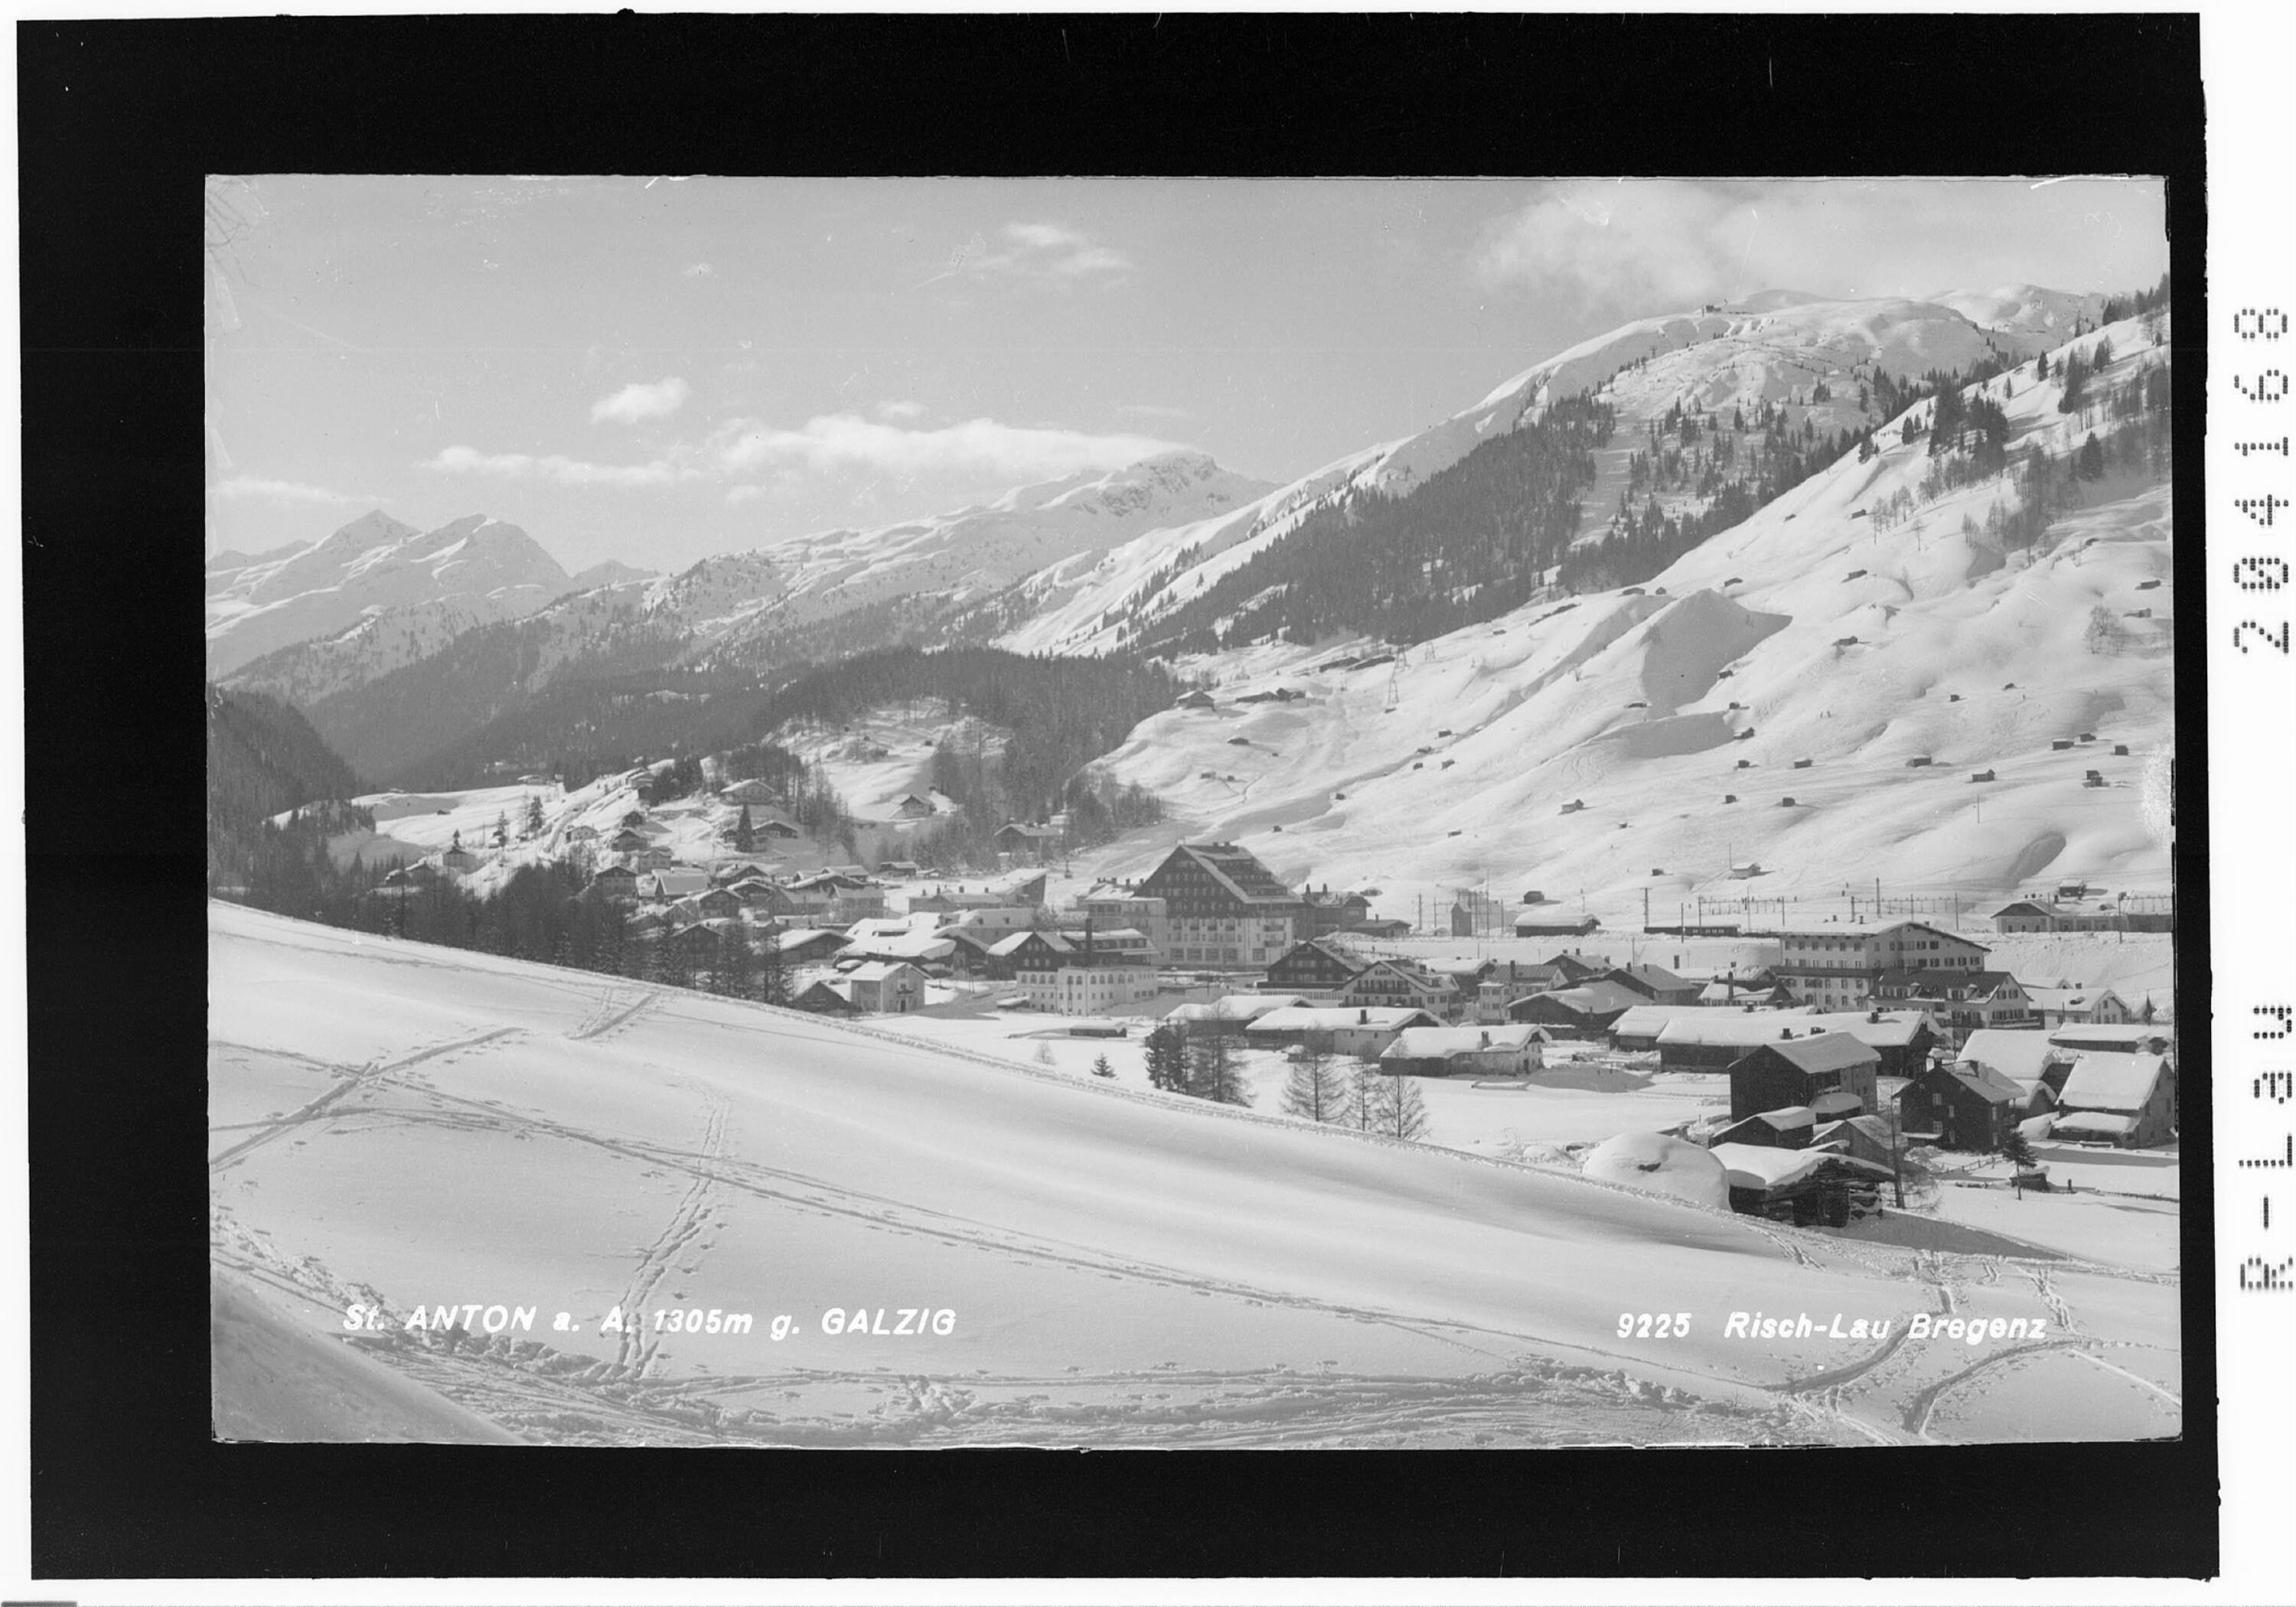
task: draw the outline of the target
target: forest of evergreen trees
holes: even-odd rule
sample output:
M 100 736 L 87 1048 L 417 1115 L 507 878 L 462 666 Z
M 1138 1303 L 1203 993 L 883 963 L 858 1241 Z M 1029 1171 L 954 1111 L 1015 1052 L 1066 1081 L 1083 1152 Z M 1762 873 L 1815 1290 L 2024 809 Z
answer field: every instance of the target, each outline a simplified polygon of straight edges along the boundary
M 1582 396 L 1558 402 L 1540 417 L 1494 438 L 1406 492 L 1358 491 L 1308 514 L 1296 529 L 1176 609 L 1139 625 L 1126 644 L 1134 652 L 1161 656 L 1211 651 L 1276 636 L 1310 644 L 1336 632 L 1360 632 L 1398 643 L 1414 643 L 1502 614 L 1529 600 L 1577 529 L 1580 513 L 1578 495 L 1594 477 L 1593 450 L 1609 441 L 1614 416 L 1609 406 Z

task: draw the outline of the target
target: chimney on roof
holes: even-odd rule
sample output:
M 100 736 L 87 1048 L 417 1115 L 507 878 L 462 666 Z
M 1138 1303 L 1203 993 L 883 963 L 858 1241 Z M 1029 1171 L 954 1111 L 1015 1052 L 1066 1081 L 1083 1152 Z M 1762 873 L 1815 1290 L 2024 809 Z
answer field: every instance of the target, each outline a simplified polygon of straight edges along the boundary
M 1359 1008 L 1358 1018 L 1358 1024 L 1367 1024 L 1367 1009 Z

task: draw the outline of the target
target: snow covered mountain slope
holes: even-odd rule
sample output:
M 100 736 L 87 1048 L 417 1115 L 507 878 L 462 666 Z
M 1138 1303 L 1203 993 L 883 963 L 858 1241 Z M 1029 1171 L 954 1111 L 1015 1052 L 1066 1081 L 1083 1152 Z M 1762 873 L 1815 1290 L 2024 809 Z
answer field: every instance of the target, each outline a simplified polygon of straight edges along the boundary
M 1844 888 L 1927 898 L 1939 914 L 2051 877 L 2084 878 L 2115 893 L 2166 893 L 2165 775 L 2174 742 L 2170 492 L 2163 473 L 2111 471 L 2031 547 L 1987 533 L 1994 509 L 2017 498 L 2008 478 L 1925 492 L 1939 460 L 1892 424 L 1870 463 L 1849 455 L 1677 561 L 1649 585 L 1540 605 L 1413 647 L 1397 661 L 1349 669 L 1371 644 L 1264 645 L 1182 665 L 1218 679 L 1216 711 L 1170 710 L 1142 724 L 1105 768 L 1158 792 L 1172 813 L 1164 828 L 1094 860 L 1096 873 L 1143 873 L 1177 836 L 1242 840 L 1286 879 L 1382 887 L 1394 899 L 1478 887 L 1580 901 L 1613 927 L 1694 910 L 1700 897 L 1841 901 Z M 2028 367 L 1981 388 L 2008 412 L 2013 455 L 2041 443 L 2062 458 L 2107 422 L 2060 413 L 2061 381 L 2034 381 Z M 2136 384 L 2165 356 L 2132 320 L 2103 330 L 2120 355 L 2092 392 Z M 1240 701 L 1280 685 L 1305 693 L 1300 701 Z M 1757 860 L 1766 873 L 1749 883 L 1728 871 Z
M 353 1304 L 380 1311 L 360 1348 L 412 1382 L 529 1440 L 586 1444 L 1396 1446 L 2122 1438 L 2177 1431 L 2177 1302 L 2172 1277 L 2062 1259 L 1996 1234 L 1970 1234 L 1942 1252 L 1826 1237 L 1582 1178 L 1065 1077 L 1040 1067 L 684 991 L 358 935 L 217 904 L 209 906 L 211 1256 L 332 1345 Z M 2066 1324 L 2045 1341 L 1910 1341 L 1906 1319 L 1944 1313 Z M 1692 1313 L 1687 1339 L 1620 1339 L 1620 1316 L 1658 1305 Z M 1811 1335 L 1753 1341 L 1725 1335 L 1732 1312 L 1813 1318 Z M 1990 1388 L 2006 1368 L 2049 1395 Z M 469 1337 L 429 1326 L 450 1305 Z M 2072 1354 L 2106 1346 L 2110 1369 Z
M 1201 454 L 1171 453 L 1111 471 L 1090 472 L 1010 492 L 992 504 L 862 531 L 833 531 L 795 537 L 752 551 L 712 558 L 649 588 L 649 611 L 676 616 L 708 652 L 738 652 L 742 646 L 905 597 L 924 594 L 943 609 L 999 592 L 1024 576 L 1065 560 L 1103 551 L 1144 531 L 1193 521 L 1259 498 L 1269 487 L 1229 471 Z
M 206 608 L 207 671 L 217 679 L 288 644 L 336 634 L 388 611 L 388 635 L 435 642 L 471 625 L 527 615 L 564 593 L 568 577 L 550 555 L 517 527 L 476 514 L 422 533 L 375 511 L 343 527 L 316 545 L 254 562 L 225 553 L 208 569 Z
M 2014 362 L 2062 341 L 2077 312 L 2093 320 L 2103 299 L 2015 285 L 1990 293 L 1933 299 L 1824 299 L 1769 291 L 1742 305 L 1636 320 L 1559 353 L 1504 381 L 1473 406 L 1417 434 L 1351 455 L 1222 518 L 1152 533 L 1097 557 L 1073 559 L 1026 579 L 1005 603 L 1010 617 L 999 644 L 1023 652 L 1101 652 L 1117 645 L 1116 619 L 1129 609 L 1153 614 L 1193 594 L 1295 529 L 1307 510 L 1357 488 L 1406 491 L 1559 399 L 1588 391 L 1617 409 L 1613 444 L 1596 452 L 1596 478 L 1582 496 L 1581 537 L 1599 533 L 1626 485 L 1628 455 L 1645 447 L 1643 427 L 1677 406 L 1725 415 L 1769 404 L 1784 408 L 1784 426 L 1826 436 L 1880 421 L 1871 386 L 1877 370 L 1902 381 L 1936 370 L 1964 370 L 1988 357 Z

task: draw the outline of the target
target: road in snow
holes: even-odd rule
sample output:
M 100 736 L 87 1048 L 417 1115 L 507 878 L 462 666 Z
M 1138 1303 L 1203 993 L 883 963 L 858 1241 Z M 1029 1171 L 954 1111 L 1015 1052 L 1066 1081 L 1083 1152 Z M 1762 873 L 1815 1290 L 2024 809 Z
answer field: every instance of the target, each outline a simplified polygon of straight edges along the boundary
M 354 934 L 210 906 L 210 1157 L 216 1265 L 314 1333 L 335 1335 L 350 1304 L 383 1308 L 388 1326 L 357 1343 L 406 1379 L 526 1439 L 569 1443 L 1433 1445 L 2128 1437 L 2177 1430 L 2177 1317 L 2174 1275 L 2060 1258 L 1996 1236 L 1953 1256 L 1800 1233 L 1503 1161 L 1288 1123 L 698 995 Z M 1734 1310 L 1895 1322 L 1890 1340 L 1723 1338 Z M 402 1327 L 414 1307 L 534 1306 L 534 1331 L 467 1340 Z M 1939 1312 L 2051 1321 L 2044 1341 L 1907 1340 L 1906 1316 Z M 950 1334 L 827 1334 L 825 1312 L 952 1310 Z M 718 1308 L 758 1319 L 748 1334 L 656 1331 L 654 1310 Z M 1621 1313 L 1689 1311 L 1688 1339 L 1620 1339 Z M 2055 1390 L 2042 1410 L 2014 1385 L 2070 1368 L 2087 1390 Z M 599 1331 L 614 1306 L 649 1319 L 639 1335 Z

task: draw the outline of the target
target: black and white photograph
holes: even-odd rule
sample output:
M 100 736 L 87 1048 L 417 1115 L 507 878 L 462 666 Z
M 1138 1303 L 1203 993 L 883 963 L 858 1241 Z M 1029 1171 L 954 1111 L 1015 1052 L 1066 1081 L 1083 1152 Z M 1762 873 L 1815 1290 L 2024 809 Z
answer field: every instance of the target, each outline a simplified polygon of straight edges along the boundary
M 215 1439 L 607 1447 L 1556 1449 L 1591 1446 L 1906 1447 L 2161 1440 L 2184 1434 L 2172 489 L 2177 345 L 2160 177 L 1382 179 L 788 178 L 273 174 L 212 175 L 205 189 L 208 1170 Z

